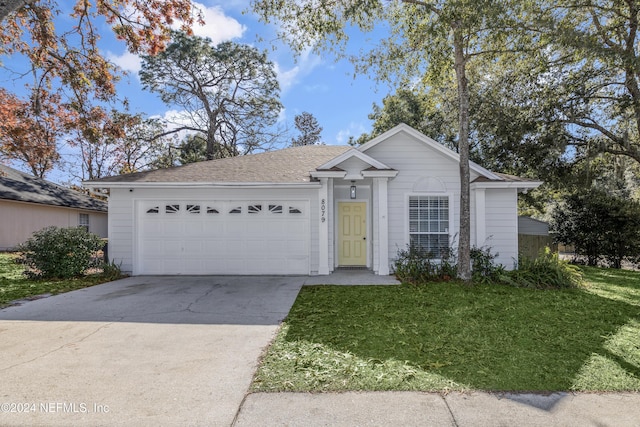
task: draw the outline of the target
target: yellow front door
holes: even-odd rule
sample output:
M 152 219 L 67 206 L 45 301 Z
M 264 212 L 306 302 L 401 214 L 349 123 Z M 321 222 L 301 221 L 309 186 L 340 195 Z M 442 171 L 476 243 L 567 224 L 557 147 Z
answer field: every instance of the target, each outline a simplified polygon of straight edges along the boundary
M 366 266 L 367 245 L 366 238 L 366 202 L 339 202 L 338 205 L 338 242 L 339 246 L 338 251 L 339 266 Z

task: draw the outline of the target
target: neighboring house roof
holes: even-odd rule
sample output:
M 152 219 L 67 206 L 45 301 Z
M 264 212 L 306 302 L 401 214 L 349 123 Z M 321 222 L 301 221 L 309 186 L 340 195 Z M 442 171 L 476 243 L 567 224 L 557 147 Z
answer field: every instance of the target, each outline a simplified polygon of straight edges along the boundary
M 519 234 L 534 235 L 541 235 L 545 236 L 549 235 L 549 223 L 535 219 L 530 217 L 524 216 L 518 216 L 518 229 Z
M 177 183 L 181 182 L 196 183 L 241 183 L 245 184 L 256 183 L 307 183 L 311 181 L 310 171 L 353 148 L 348 146 L 311 145 L 295 147 L 249 155 L 192 163 L 181 166 L 110 177 L 86 182 L 85 184 L 104 183 Z
M 107 203 L 103 201 L 93 198 L 79 192 L 27 174 L 6 166 L 0 164 L 0 199 L 63 207 L 107 212 Z

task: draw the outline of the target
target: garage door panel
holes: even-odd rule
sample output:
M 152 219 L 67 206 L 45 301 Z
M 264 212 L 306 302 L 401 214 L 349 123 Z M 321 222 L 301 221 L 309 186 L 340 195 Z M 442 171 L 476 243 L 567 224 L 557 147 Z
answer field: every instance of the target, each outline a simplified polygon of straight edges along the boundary
M 293 221 L 287 224 L 288 229 L 293 233 L 291 234 L 297 235 L 302 234 L 307 227 L 308 222 L 297 221 L 293 222 Z
M 183 247 L 184 255 L 190 258 L 200 258 L 203 254 L 204 246 L 202 241 L 192 240 L 188 240 L 183 243 Z
M 224 224 L 218 221 L 212 222 L 214 221 L 207 221 L 205 220 L 203 224 L 203 228 L 202 232 L 203 236 L 209 237 L 213 237 L 220 236 L 224 233 L 225 227 L 224 229 Z
M 197 237 L 201 236 L 204 230 L 204 225 L 202 221 L 192 220 L 191 218 L 187 218 L 188 222 L 184 223 L 184 237 Z
M 218 241 L 213 240 L 209 241 L 205 241 L 203 244 L 203 253 L 210 257 L 216 258 L 221 257 L 225 255 L 227 251 L 225 243 L 222 241 Z
M 176 240 L 164 240 L 161 245 L 163 249 L 163 255 L 168 258 L 175 256 L 177 256 L 181 254 L 183 250 L 183 245 L 182 241 Z
M 174 238 L 179 238 L 184 236 L 184 224 L 178 221 L 172 220 L 163 224 L 163 229 L 159 232 L 163 237 Z
M 309 274 L 309 238 L 308 201 L 183 201 L 166 200 L 139 202 L 138 241 L 137 274 Z

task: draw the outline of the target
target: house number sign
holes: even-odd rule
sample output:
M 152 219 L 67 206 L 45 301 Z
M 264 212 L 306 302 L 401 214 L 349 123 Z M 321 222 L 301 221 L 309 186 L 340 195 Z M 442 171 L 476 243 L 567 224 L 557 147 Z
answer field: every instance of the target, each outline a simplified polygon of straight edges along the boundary
M 321 201 L 321 221 L 323 224 L 326 220 L 326 201 L 327 200 L 323 199 Z

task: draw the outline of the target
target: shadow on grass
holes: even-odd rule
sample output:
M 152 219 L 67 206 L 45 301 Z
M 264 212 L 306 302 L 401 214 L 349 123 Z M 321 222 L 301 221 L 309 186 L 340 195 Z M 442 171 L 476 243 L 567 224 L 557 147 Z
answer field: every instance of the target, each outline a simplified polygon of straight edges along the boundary
M 405 361 L 415 368 L 475 389 L 502 391 L 553 391 L 579 389 L 597 390 L 640 389 L 640 337 L 625 338 L 626 352 L 637 352 L 631 355 L 613 354 L 606 346 L 625 325 L 640 322 L 639 302 L 640 276 L 624 277 L 629 283 L 616 283 L 608 287 L 612 277 L 605 278 L 592 290 L 540 291 L 499 286 L 482 286 L 470 287 L 455 283 L 439 283 L 416 287 L 361 287 L 317 286 L 303 288 L 287 319 L 288 329 L 285 342 L 311 342 L 339 352 L 349 353 L 364 360 Z M 618 383 L 605 372 L 598 372 L 605 379 L 585 386 L 576 381 L 579 375 L 591 375 L 583 367 L 597 355 L 607 358 L 613 365 L 611 376 L 619 375 L 621 369 L 626 374 L 626 382 Z M 616 286 L 628 291 L 628 295 L 617 290 Z

